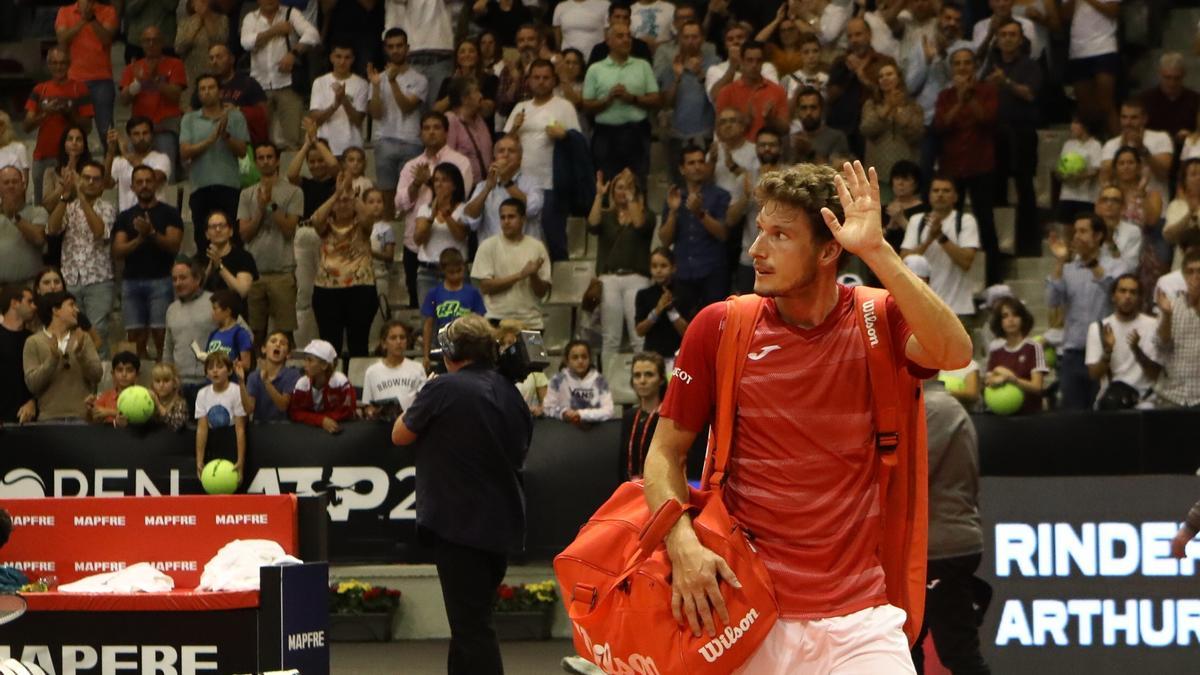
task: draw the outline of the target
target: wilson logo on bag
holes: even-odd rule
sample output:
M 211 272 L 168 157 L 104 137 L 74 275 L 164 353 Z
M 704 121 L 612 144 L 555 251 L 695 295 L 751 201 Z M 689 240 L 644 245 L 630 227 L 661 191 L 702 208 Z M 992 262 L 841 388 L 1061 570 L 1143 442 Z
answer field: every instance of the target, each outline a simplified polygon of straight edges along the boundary
M 731 648 L 750 631 L 758 617 L 758 611 L 753 608 L 735 625 L 727 626 L 722 633 L 702 647 L 699 651 L 706 661 L 711 663 L 722 657 L 727 649 Z
M 613 675 L 635 674 L 640 675 L 661 675 L 661 671 L 657 667 L 653 659 L 640 654 L 629 654 L 624 657 L 615 656 L 609 644 L 593 644 L 586 630 L 577 624 L 573 624 L 575 629 L 581 638 L 593 661 L 603 672 Z

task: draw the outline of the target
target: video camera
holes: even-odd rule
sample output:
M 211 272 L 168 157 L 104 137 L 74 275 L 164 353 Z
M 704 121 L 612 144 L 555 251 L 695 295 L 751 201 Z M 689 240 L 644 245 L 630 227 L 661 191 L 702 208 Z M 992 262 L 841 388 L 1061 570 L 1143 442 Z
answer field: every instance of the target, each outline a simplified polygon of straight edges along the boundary
M 542 336 L 538 331 L 523 330 L 518 333 L 514 342 L 505 348 L 499 350 L 495 369 L 515 384 L 526 379 L 530 373 L 546 369 L 550 364 Z M 438 330 L 436 338 L 436 347 L 430 351 L 430 355 L 434 372 L 444 375 L 446 371 L 443 355 L 455 361 L 453 344 L 447 332 L 450 323 Z

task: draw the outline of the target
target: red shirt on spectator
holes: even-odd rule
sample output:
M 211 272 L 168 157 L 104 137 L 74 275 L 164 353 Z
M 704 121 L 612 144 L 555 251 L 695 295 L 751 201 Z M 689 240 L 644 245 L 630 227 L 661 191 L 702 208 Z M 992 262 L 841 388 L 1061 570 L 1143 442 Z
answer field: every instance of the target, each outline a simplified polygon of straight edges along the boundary
M 114 388 L 106 390 L 97 396 L 94 402 L 94 408 L 113 409 L 117 409 L 117 405 L 119 397 L 119 392 Z M 106 416 L 101 420 L 105 423 L 110 423 L 114 420 L 114 416 Z
M 40 108 L 47 109 L 75 110 L 78 117 L 90 118 L 94 117 L 94 109 L 87 86 L 76 80 L 68 79 L 60 83 L 50 80 L 35 85 L 26 102 L 26 110 L 36 113 Z M 45 118 L 39 128 L 33 154 L 35 160 L 53 158 L 57 156 L 63 133 L 72 121 L 62 112 L 55 112 Z
M 788 103 L 785 90 L 779 85 L 762 78 L 756 86 L 748 84 L 744 78 L 739 78 L 722 88 L 716 99 L 716 109 L 718 113 L 728 108 L 734 108 L 743 113 L 748 121 L 746 138 L 753 142 L 757 134 L 765 125 L 765 113 L 771 105 L 771 115 L 776 121 L 775 127 L 786 128 L 788 123 Z
M 773 581 L 781 616 L 794 620 L 840 616 L 888 602 L 879 554 L 880 529 L 872 398 L 865 345 L 854 309 L 852 289 L 839 285 L 839 302 L 820 325 L 807 330 L 782 321 L 771 299 L 766 300 L 739 384 L 732 454 L 724 498 L 730 511 L 752 534 Z M 715 401 L 715 360 L 726 303 L 715 303 L 702 310 L 687 329 L 660 415 L 697 432 L 712 418 Z M 890 296 L 886 304 L 896 364 L 909 364 L 903 350 L 911 333 Z
M 308 376 L 304 376 L 299 379 L 292 394 L 288 410 L 289 419 L 295 422 L 321 427 L 324 418 L 328 417 L 338 421 L 353 419 L 357 402 L 356 393 L 347 376 L 340 372 L 334 372 L 324 387 L 317 392 L 313 391 L 312 383 Z
M 82 82 L 97 80 L 111 80 L 113 72 L 110 55 L 110 45 L 106 44 L 97 36 L 94 26 L 89 23 L 71 40 L 69 47 L 70 65 L 68 73 L 70 78 Z M 71 28 L 84 21 L 77 2 L 59 8 L 55 23 L 55 29 Z M 118 26 L 117 11 L 110 5 L 92 2 L 92 10 L 95 18 L 105 29 L 115 32 Z
M 939 94 L 936 104 L 933 125 L 939 137 L 941 152 L 938 164 L 942 172 L 953 178 L 968 178 L 989 173 L 995 170 L 995 154 L 994 139 L 999 99 L 997 89 L 988 82 L 977 82 L 973 86 L 969 97 L 951 118 L 950 112 L 959 104 L 958 91 L 954 86 L 948 86 Z
M 185 66 L 180 59 L 168 56 L 162 56 L 152 74 L 147 59 L 140 59 L 124 69 L 120 85 L 121 90 L 127 89 L 136 78 L 142 81 L 142 89 L 134 96 L 131 113 L 135 116 L 145 116 L 152 120 L 157 128 L 162 121 L 174 117 L 181 117 L 183 113 L 178 101 L 173 101 L 162 93 L 159 86 L 163 84 L 175 85 L 184 89 L 187 85 Z

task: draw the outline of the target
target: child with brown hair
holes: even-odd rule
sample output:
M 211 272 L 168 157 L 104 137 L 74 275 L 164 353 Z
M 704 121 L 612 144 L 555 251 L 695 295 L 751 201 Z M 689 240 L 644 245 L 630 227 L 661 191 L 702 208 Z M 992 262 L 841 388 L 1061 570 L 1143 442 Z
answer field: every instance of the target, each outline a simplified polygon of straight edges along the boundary
M 233 363 L 228 354 L 222 351 L 215 351 L 208 354 L 205 360 L 205 374 L 211 383 L 198 392 L 195 407 L 195 417 L 197 424 L 195 451 L 197 475 L 201 474 L 206 462 L 206 448 L 210 428 L 222 428 L 235 427 L 237 451 L 236 467 L 240 482 L 244 474 L 246 447 L 246 415 L 241 396 L 241 387 L 230 379 L 233 369 Z

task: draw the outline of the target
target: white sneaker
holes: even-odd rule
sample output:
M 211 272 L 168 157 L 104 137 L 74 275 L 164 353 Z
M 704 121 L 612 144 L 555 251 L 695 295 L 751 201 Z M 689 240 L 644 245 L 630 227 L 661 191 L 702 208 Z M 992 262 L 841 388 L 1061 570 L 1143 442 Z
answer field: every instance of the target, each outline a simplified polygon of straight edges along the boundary
M 566 656 L 561 661 L 561 665 L 565 672 L 577 675 L 605 675 L 604 671 L 591 662 L 579 656 Z

